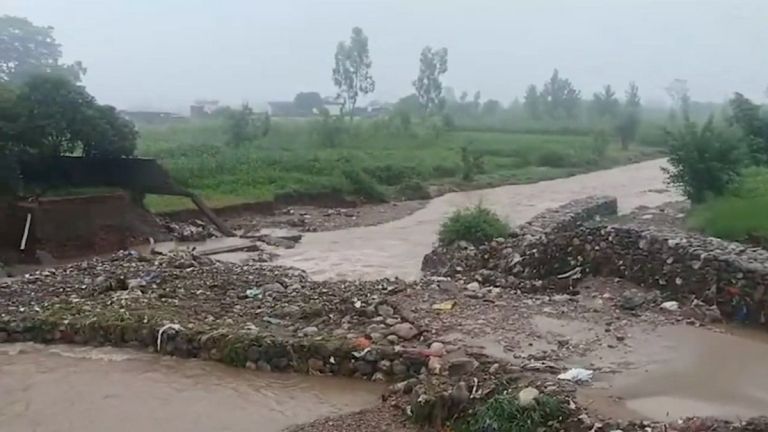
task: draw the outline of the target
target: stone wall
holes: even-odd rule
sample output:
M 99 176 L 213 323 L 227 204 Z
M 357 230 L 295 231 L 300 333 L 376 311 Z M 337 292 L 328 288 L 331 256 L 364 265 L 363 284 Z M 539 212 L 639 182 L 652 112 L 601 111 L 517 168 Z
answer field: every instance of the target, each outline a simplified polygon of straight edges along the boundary
M 725 316 L 741 321 L 765 325 L 767 308 L 765 296 L 768 279 L 768 251 L 672 228 L 629 224 L 609 224 L 599 218 L 616 213 L 616 199 L 609 197 L 592 197 L 574 201 L 541 214 L 518 228 L 510 238 L 494 241 L 478 248 L 465 245 L 451 248 L 438 248 L 425 257 L 423 269 L 429 274 L 476 280 L 490 285 L 522 289 L 539 289 L 543 287 L 570 288 L 587 273 L 622 278 L 642 286 L 663 291 L 684 298 L 692 296 L 710 305 L 716 305 Z
M 725 315 L 738 320 L 765 325 L 766 302 L 765 293 L 768 282 L 768 251 L 701 235 L 667 228 L 652 228 L 633 225 L 613 226 L 583 227 L 568 238 L 561 238 L 558 243 L 570 242 L 570 247 L 564 250 L 571 262 L 575 264 L 583 263 L 594 273 L 623 278 L 643 286 L 662 290 L 681 295 L 691 295 L 710 304 L 716 304 Z
M 464 275 L 474 275 L 487 282 L 491 282 L 498 286 L 507 286 L 515 283 L 516 278 L 537 279 L 548 276 L 561 270 L 567 271 L 570 264 L 568 260 L 563 261 L 564 256 L 558 248 L 552 247 L 554 239 L 564 234 L 572 233 L 585 224 L 618 214 L 616 197 L 604 196 L 592 196 L 569 202 L 563 205 L 539 214 L 528 222 L 517 227 L 508 238 L 495 240 L 478 248 L 465 244 L 437 248 L 425 256 L 422 263 L 422 271 L 430 275 L 454 277 Z

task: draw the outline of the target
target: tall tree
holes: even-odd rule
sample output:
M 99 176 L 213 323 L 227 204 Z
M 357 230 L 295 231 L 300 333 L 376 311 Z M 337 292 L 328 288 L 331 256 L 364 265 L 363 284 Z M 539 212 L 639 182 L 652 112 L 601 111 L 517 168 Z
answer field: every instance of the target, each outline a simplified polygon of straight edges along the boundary
M 620 140 L 622 148 L 626 150 L 629 146 L 636 138 L 641 119 L 641 101 L 638 87 L 634 82 L 630 82 L 625 94 L 625 101 L 620 113 L 616 126 L 616 131 Z
M 542 112 L 541 100 L 539 92 L 535 85 L 532 84 L 527 87 L 526 92 L 524 97 L 523 106 L 528 115 L 532 119 L 537 120 L 541 118 Z
M 342 41 L 338 43 L 335 56 L 335 65 L 332 73 L 334 85 L 338 88 L 338 97 L 342 100 L 344 112 L 349 114 L 351 120 L 360 95 L 364 96 L 371 93 L 375 90 L 375 82 L 371 74 L 372 63 L 369 50 L 368 38 L 360 27 L 353 27 L 349 43 Z
M 448 68 L 447 58 L 448 52 L 446 48 L 442 48 L 433 50 L 429 45 L 422 50 L 420 57 L 420 68 L 418 77 L 413 83 L 416 93 L 425 112 L 436 111 L 442 104 L 442 88 L 441 76 L 447 72 Z
M 86 71 L 82 63 L 64 64 L 60 62 L 62 54 L 61 46 L 53 36 L 53 28 L 38 26 L 24 18 L 5 15 L 0 17 L 0 82 L 8 82 L 15 85 L 21 84 L 24 80 L 33 75 L 43 73 L 56 73 L 64 75 L 77 82 Z
M 684 121 L 690 121 L 690 102 L 689 89 L 687 84 L 687 80 L 681 79 L 674 79 L 665 89 L 672 102 L 675 109 L 679 110 L 683 117 Z
M 459 99 L 460 103 L 464 103 L 467 101 L 468 97 L 468 92 L 466 91 L 462 91 L 462 92 Z
M 593 110 L 599 118 L 614 118 L 619 114 L 620 103 L 616 96 L 616 94 L 611 85 L 607 85 L 603 87 L 602 92 L 594 93 L 592 103 Z
M 746 137 L 746 142 L 751 162 L 757 165 L 763 165 L 768 164 L 768 120 L 761 115 L 761 106 L 753 102 L 742 94 L 737 92 L 729 102 L 729 106 L 731 112 L 727 119 L 730 124 L 739 127 Z
M 294 105 L 296 108 L 305 112 L 312 112 L 317 109 L 318 110 L 324 107 L 324 102 L 322 97 L 319 93 L 315 92 L 300 92 L 295 96 L 294 101 Z
M 482 96 L 480 91 L 478 90 L 474 93 L 472 102 L 473 106 L 473 110 L 476 112 L 479 112 L 481 107 L 481 100 Z
M 559 77 L 559 71 L 555 69 L 551 77 L 545 84 L 540 95 L 545 111 L 549 117 L 553 119 L 566 118 L 572 119 L 577 117 L 581 101 L 580 91 L 576 90 L 570 80 Z
M 119 116 L 114 107 L 99 104 L 83 87 L 76 84 L 70 79 L 59 75 L 44 74 L 34 76 L 25 82 L 19 89 L 14 103 L 18 118 L 13 139 L 16 146 L 23 154 L 35 156 L 51 156 L 63 154 L 80 154 L 87 156 L 119 157 L 132 155 L 135 151 L 138 134 L 133 123 Z
M 481 113 L 484 116 L 494 116 L 498 114 L 503 108 L 502 104 L 498 100 L 492 99 L 488 99 L 482 104 Z

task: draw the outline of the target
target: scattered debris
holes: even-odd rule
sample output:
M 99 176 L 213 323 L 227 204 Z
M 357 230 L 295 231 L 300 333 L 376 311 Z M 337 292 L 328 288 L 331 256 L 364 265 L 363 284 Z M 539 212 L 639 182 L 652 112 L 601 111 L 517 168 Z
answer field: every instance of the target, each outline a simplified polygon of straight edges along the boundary
M 583 383 L 591 381 L 594 373 L 594 371 L 586 369 L 580 368 L 573 368 L 564 373 L 560 374 L 557 378 L 561 380 L 565 380 L 570 381 L 576 383 Z

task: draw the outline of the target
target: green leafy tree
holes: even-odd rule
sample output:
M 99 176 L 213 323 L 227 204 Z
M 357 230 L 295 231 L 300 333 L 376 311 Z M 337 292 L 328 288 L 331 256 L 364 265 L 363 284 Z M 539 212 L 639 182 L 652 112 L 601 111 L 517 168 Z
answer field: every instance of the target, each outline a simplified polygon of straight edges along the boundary
M 14 103 L 16 122 L 12 139 L 19 155 L 23 157 L 52 156 L 66 154 L 79 154 L 90 157 L 120 157 L 132 155 L 135 151 L 138 134 L 133 124 L 119 115 L 114 107 L 99 104 L 84 88 L 66 77 L 54 74 L 45 74 L 32 76 L 19 88 Z
M 611 85 L 605 85 L 602 92 L 594 93 L 592 103 L 593 110 L 598 117 L 599 118 L 607 118 L 611 119 L 617 117 L 620 109 L 620 103 L 616 96 L 616 94 Z
M 465 104 L 468 99 L 468 92 L 466 91 L 462 91 L 461 96 L 460 94 L 459 102 L 463 104 L 464 102 Z
M 332 73 L 334 85 L 338 88 L 338 96 L 343 102 L 343 112 L 348 113 L 351 121 L 354 115 L 354 110 L 360 96 L 372 93 L 375 89 L 375 82 L 371 74 L 372 62 L 370 56 L 368 38 L 360 27 L 353 27 L 349 44 L 342 41 L 338 43 L 335 56 L 335 65 Z
M 53 73 L 60 74 L 78 82 L 86 70 L 79 61 L 72 64 L 64 64 L 60 62 L 62 54 L 61 46 L 53 36 L 53 28 L 38 26 L 24 18 L 5 15 L 0 17 L 0 82 L 8 82 L 14 85 L 19 85 L 31 76 L 42 73 Z
M 268 113 L 257 115 L 247 103 L 244 103 L 239 110 L 230 110 L 227 117 L 227 134 L 228 132 L 227 144 L 234 146 L 240 146 L 245 143 L 267 136 L 271 127 L 271 118 Z
M 741 148 L 738 141 L 731 136 L 716 128 L 711 116 L 704 125 L 700 127 L 693 121 L 686 121 L 680 129 L 675 131 L 668 131 L 669 159 L 670 168 L 664 168 L 667 179 L 667 183 L 677 188 L 689 199 L 694 203 L 701 203 L 710 195 L 721 195 L 739 179 L 739 172 L 743 162 Z
M 630 82 L 629 86 L 625 94 L 625 100 L 624 105 L 621 109 L 618 120 L 616 124 L 616 131 L 620 140 L 622 148 L 626 150 L 632 142 L 636 139 L 641 119 L 641 101 L 638 87 L 634 82 Z
M 531 119 L 537 120 L 541 118 L 542 114 L 542 105 L 540 95 L 538 90 L 535 85 L 532 84 L 527 87 L 526 92 L 524 97 L 523 106 L 526 112 Z
M 481 114 L 488 117 L 495 116 L 500 112 L 503 108 L 502 104 L 497 100 L 493 99 L 489 99 L 484 102 L 481 108 Z
M 545 84 L 541 92 L 540 97 L 545 111 L 549 118 L 554 119 L 568 118 L 569 119 L 575 119 L 578 115 L 581 99 L 580 91 L 576 90 L 570 80 L 559 77 L 559 71 L 555 69 L 551 77 Z
M 406 112 L 411 116 L 419 116 L 423 111 L 423 109 L 418 95 L 414 94 L 411 94 L 398 100 L 395 104 L 395 110 L 398 111 L 398 110 Z
M 447 57 L 448 53 L 446 48 L 434 50 L 428 46 L 422 50 L 420 58 L 420 68 L 418 77 L 413 83 L 415 90 L 423 109 L 426 113 L 437 111 L 442 105 L 443 101 L 442 94 L 443 86 L 440 78 L 447 72 L 448 68 Z
M 295 96 L 294 101 L 294 106 L 298 109 L 305 112 L 314 112 L 315 110 L 319 110 L 325 106 L 322 96 L 316 92 L 300 92 Z
M 727 119 L 730 124 L 739 127 L 745 136 L 751 162 L 756 165 L 764 165 L 768 164 L 768 120 L 761 115 L 761 106 L 753 102 L 742 94 L 737 92 L 729 102 L 729 106 L 731 112 Z

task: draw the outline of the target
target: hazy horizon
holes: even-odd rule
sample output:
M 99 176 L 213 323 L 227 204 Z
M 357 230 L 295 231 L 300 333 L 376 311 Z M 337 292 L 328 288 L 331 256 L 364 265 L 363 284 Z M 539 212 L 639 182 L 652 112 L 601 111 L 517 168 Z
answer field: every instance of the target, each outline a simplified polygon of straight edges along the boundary
M 54 26 L 56 39 L 63 45 L 65 61 L 81 60 L 89 70 L 83 82 L 100 101 L 128 109 L 184 110 L 196 98 L 212 98 L 231 104 L 247 101 L 290 100 L 298 91 L 317 91 L 325 95 L 336 93 L 330 78 L 336 42 L 348 39 L 352 26 L 361 26 L 369 37 L 377 91 L 366 100 L 394 100 L 412 92 L 411 82 L 417 74 L 419 52 L 424 45 L 448 48 L 449 70 L 443 81 L 458 93 L 480 91 L 484 98 L 495 98 L 506 104 L 521 96 L 528 84 L 541 85 L 556 67 L 588 98 L 604 84 L 612 84 L 621 96 L 629 80 L 637 82 L 645 102 L 666 100 L 664 88 L 673 78 L 687 79 L 694 100 L 721 102 L 736 90 L 762 102 L 767 82 L 768 58 L 761 53 L 763 41 L 768 40 L 768 2 L 763 0 L 726 1 L 594 0 L 572 1 L 466 1 L 410 0 L 353 1 L 295 0 L 288 2 L 225 0 L 215 4 L 201 0 L 130 1 L 104 0 L 0 0 L 0 13 L 26 17 L 38 25 Z

